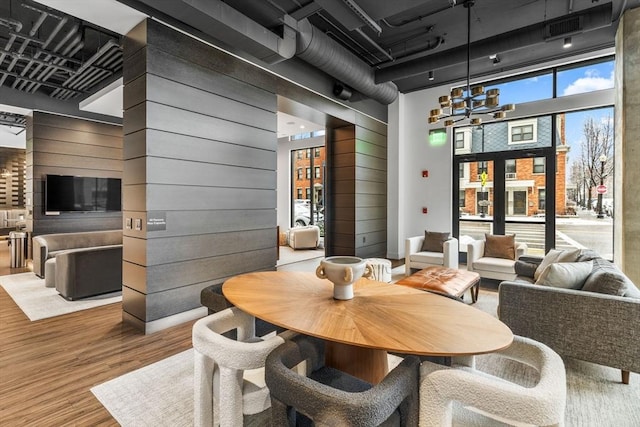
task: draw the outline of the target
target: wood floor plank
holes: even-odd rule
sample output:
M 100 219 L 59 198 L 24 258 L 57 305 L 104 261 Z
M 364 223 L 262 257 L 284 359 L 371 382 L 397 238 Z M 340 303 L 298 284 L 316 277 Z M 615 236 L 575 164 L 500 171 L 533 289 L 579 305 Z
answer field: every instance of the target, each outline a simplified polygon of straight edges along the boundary
M 116 422 L 89 390 L 94 386 L 165 358 L 191 348 L 191 332 L 193 321 L 149 335 L 144 335 L 131 327 L 122 323 L 122 304 L 118 303 L 47 319 L 30 322 L 4 289 L 0 287 L 0 425 L 16 427 L 23 426 L 118 426 Z M 0 249 L 0 265 L 9 266 L 8 251 Z M 1 267 L 0 274 L 11 274 L 25 270 Z

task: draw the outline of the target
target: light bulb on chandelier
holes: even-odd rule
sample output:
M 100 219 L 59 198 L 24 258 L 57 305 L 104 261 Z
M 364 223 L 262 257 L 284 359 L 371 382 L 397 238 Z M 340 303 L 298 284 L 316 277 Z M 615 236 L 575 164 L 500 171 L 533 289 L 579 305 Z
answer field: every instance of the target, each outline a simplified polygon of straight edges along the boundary
M 471 8 L 474 4 L 474 0 L 466 0 L 464 6 L 467 10 L 467 71 L 466 90 L 462 88 L 455 88 L 451 90 L 450 95 L 439 96 L 439 108 L 431 109 L 428 121 L 429 124 L 439 123 L 440 119 L 444 119 L 444 125 L 449 128 L 456 123 L 468 119 L 470 125 L 480 125 L 483 120 L 479 117 L 472 117 L 472 115 L 491 115 L 493 119 L 500 120 L 506 118 L 506 113 L 515 110 L 515 104 L 499 105 L 499 89 L 489 89 L 485 91 L 484 86 L 478 85 L 471 88 L 470 79 L 470 52 Z

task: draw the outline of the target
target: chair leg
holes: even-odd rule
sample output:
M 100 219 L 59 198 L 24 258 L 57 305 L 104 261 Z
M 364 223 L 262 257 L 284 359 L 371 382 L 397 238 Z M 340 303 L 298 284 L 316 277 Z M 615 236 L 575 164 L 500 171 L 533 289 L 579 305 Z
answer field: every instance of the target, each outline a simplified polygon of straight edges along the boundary
M 630 380 L 630 371 L 625 370 L 621 370 L 622 379 L 622 383 L 628 385 Z

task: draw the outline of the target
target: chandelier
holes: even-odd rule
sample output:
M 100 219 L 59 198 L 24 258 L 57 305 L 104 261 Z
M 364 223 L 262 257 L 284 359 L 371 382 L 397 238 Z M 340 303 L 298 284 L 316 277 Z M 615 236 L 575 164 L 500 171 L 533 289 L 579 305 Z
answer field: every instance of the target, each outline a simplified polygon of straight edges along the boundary
M 471 87 L 470 80 L 470 54 L 471 8 L 474 4 L 474 0 L 466 0 L 464 6 L 467 10 L 467 67 L 466 90 L 460 87 L 452 89 L 449 95 L 439 97 L 439 108 L 433 109 L 430 112 L 428 123 L 433 124 L 438 123 L 440 119 L 445 119 L 444 124 L 448 128 L 460 121 L 468 119 L 471 125 L 480 125 L 482 121 L 481 117 L 471 117 L 475 115 L 490 115 L 495 119 L 504 119 L 507 112 L 515 110 L 515 104 L 507 104 L 503 106 L 499 106 L 499 89 L 495 88 L 486 90 L 482 85 Z

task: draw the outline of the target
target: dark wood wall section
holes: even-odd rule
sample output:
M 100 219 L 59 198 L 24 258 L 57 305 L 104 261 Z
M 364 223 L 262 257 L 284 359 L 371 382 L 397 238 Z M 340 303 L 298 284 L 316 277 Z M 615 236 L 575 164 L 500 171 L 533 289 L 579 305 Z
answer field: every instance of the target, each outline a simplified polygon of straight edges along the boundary
M 25 179 L 26 159 L 25 150 L 20 148 L 0 147 L 0 167 L 2 170 L 2 175 L 0 175 L 0 208 L 8 209 L 13 208 L 25 208 L 25 200 L 26 186 Z
M 331 203 L 329 222 L 330 237 L 327 248 L 329 255 L 355 255 L 361 257 L 386 257 L 387 211 L 387 126 L 362 115 L 357 115 L 355 124 L 331 129 L 328 135 L 328 146 L 330 185 L 329 191 Z
M 55 233 L 117 229 L 122 228 L 122 212 L 61 213 L 57 215 L 46 215 L 44 205 L 44 181 L 47 174 L 113 178 L 122 178 L 123 165 L 122 164 L 123 147 L 122 126 L 103 123 L 45 113 L 37 111 L 27 118 L 26 135 L 27 144 L 26 155 L 26 207 L 30 210 L 26 229 L 36 235 Z
M 148 331 L 148 323 L 200 307 L 200 291 L 205 287 L 223 282 L 226 278 L 246 272 L 275 269 L 277 251 L 276 230 L 276 171 L 277 155 L 275 78 L 252 66 L 153 21 L 145 21 L 135 28 L 126 36 L 124 51 L 124 174 L 123 191 L 125 223 L 123 285 L 123 306 L 125 318 Z M 137 220 L 142 229 L 136 230 Z

